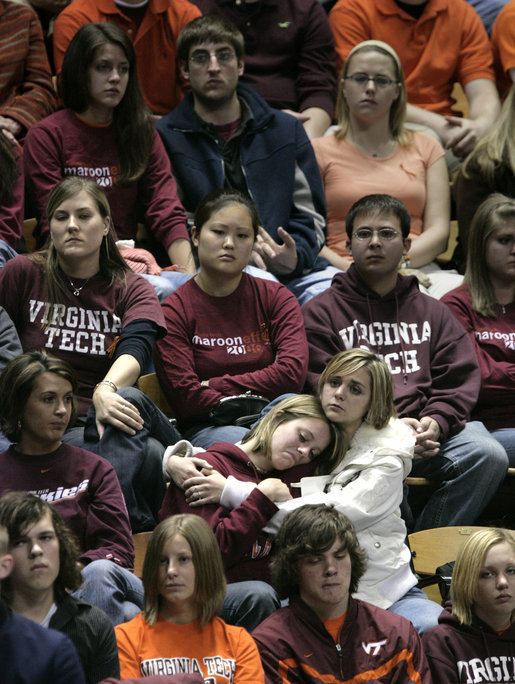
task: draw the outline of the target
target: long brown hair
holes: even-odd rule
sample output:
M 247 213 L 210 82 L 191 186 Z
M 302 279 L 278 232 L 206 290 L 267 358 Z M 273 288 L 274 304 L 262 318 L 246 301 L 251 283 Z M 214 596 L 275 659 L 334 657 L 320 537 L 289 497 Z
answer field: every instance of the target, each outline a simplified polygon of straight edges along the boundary
M 63 202 L 82 191 L 87 192 L 93 200 L 102 218 L 109 218 L 110 224 L 109 230 L 102 240 L 99 257 L 100 273 L 109 280 L 109 286 L 112 286 L 115 280 L 126 281 L 126 274 L 129 269 L 118 250 L 108 200 L 103 190 L 97 183 L 90 179 L 73 176 L 68 176 L 59 182 L 52 190 L 49 196 L 46 210 L 49 225 L 55 212 Z M 51 237 L 45 248 L 29 256 L 43 271 L 45 275 L 45 299 L 51 305 L 72 301 L 72 296 L 64 278 L 59 264 L 58 255 Z
M 109 44 L 119 47 L 125 55 L 129 64 L 129 75 L 126 90 L 122 99 L 113 112 L 113 124 L 115 132 L 115 141 L 120 164 L 120 177 L 117 182 L 123 185 L 133 182 L 139 178 L 147 168 L 154 137 L 153 118 L 142 96 L 137 75 L 135 50 L 126 33 L 117 26 L 108 22 L 84 24 L 76 33 L 65 52 L 59 86 L 60 92 L 65 106 L 79 114 L 89 107 L 88 70 L 95 58 L 98 49 Z

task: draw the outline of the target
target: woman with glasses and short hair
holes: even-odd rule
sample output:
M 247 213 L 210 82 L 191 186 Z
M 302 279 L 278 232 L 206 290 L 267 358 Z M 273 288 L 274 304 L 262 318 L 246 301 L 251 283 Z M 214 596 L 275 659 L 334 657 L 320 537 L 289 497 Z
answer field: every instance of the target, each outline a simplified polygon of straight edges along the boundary
M 396 53 L 388 44 L 373 39 L 354 46 L 342 69 L 337 105 L 338 128 L 333 135 L 314 140 L 313 145 L 322 176 L 327 207 L 327 241 L 321 252 L 334 266 L 346 270 L 351 262 L 347 249 L 345 218 L 353 203 L 367 194 L 379 192 L 390 194 L 404 203 L 410 212 L 412 245 L 409 254 L 398 267 L 424 271 L 418 277 L 433 296 L 439 297 L 461 283 L 461 277 L 454 273 L 442 272 L 433 260 L 446 249 L 449 233 L 449 192 L 447 171 L 442 146 L 430 135 L 421 131 L 409 131 L 404 126 L 406 110 L 406 88 L 401 64 Z

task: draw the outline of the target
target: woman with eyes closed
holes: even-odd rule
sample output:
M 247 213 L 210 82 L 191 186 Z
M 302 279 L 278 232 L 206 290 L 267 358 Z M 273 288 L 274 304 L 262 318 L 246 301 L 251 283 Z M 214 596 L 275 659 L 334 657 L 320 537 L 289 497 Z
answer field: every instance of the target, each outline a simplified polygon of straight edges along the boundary
M 433 260 L 447 248 L 450 225 L 450 201 L 447 169 L 441 144 L 428 134 L 403 128 L 406 109 L 406 89 L 402 67 L 396 52 L 387 44 L 373 39 L 356 45 L 349 54 L 342 69 L 336 111 L 338 127 L 334 134 L 312 141 L 322 177 L 327 208 L 327 241 L 320 253 L 334 265 L 346 271 L 351 262 L 347 249 L 345 218 L 351 206 L 361 197 L 379 190 L 395 197 L 407 206 L 411 216 L 411 246 L 409 254 L 399 267 L 417 269 L 430 278 L 432 286 L 428 288 L 429 294 L 438 297 L 461 283 L 461 276 L 441 270 Z M 428 278 L 418 274 L 425 284 Z
M 24 150 L 27 195 L 33 204 L 32 209 L 38 221 L 37 230 L 38 246 L 42 246 L 48 236 L 49 226 L 45 216 L 45 208 L 51 188 L 65 176 L 80 176 L 94 179 L 105 190 L 111 207 L 117 239 L 136 239 L 138 224 L 144 222 L 151 234 L 165 249 L 171 262 L 187 273 L 194 273 L 194 268 L 185 213 L 177 195 L 176 183 L 172 175 L 168 156 L 154 128 L 152 114 L 145 104 L 139 87 L 132 41 L 120 28 L 107 22 L 86 24 L 77 31 L 65 54 L 59 86 L 65 108 L 39 122 L 26 139 Z M 186 274 L 173 274 L 181 285 Z M 165 288 L 167 283 L 158 281 Z
M 481 373 L 481 385 L 478 400 L 470 419 L 482 421 L 494 438 L 502 444 L 508 455 L 510 467 L 515 467 L 515 420 L 513 406 L 515 389 L 515 199 L 497 193 L 491 195 L 480 205 L 475 214 L 469 231 L 467 257 L 464 285 L 447 294 L 442 300 L 468 333 L 475 349 Z
M 139 677 L 157 679 L 154 675 L 163 675 L 163 681 L 183 684 L 264 684 L 264 675 L 256 645 L 245 629 L 229 625 L 217 616 L 221 608 L 226 586 L 219 549 L 213 533 L 205 521 L 194 515 L 182 514 L 166 519 L 155 528 L 147 546 L 143 568 L 143 583 L 145 591 L 143 612 L 131 621 L 116 628 L 122 680 Z
M 469 682 L 489 684 L 493 682 L 515 682 L 515 537 L 513 531 L 501 529 L 483 529 L 469 536 L 459 550 L 453 571 L 450 594 L 451 602 L 441 614 L 438 625 L 424 634 L 422 641 L 434 684 Z
M 393 385 L 387 365 L 369 350 L 353 349 L 338 354 L 329 362 L 319 379 L 319 395 L 325 416 L 344 436 L 346 453 L 333 467 L 329 475 L 301 478 L 301 497 L 277 503 L 279 510 L 267 523 L 264 532 L 275 535 L 286 513 L 302 505 L 324 503 L 335 507 L 347 516 L 355 526 L 360 544 L 367 552 L 368 567 L 360 582 L 356 597 L 409 618 L 420 633 L 436 624 L 441 607 L 427 599 L 426 595 L 416 587 L 417 580 L 410 568 L 411 554 L 405 543 L 407 532 L 399 510 L 403 495 L 403 481 L 410 472 L 415 443 L 411 429 L 397 418 L 393 403 Z M 250 488 L 233 477 L 223 480 L 204 468 L 201 474 L 186 478 L 186 466 L 173 457 L 166 470 L 184 468 L 180 473 L 191 507 L 196 506 L 195 493 L 199 494 L 203 502 L 216 500 L 228 508 L 240 505 Z M 203 454 L 190 459 L 201 468 Z
M 199 446 L 207 448 L 216 441 L 236 442 L 246 433 L 246 429 L 229 424 L 219 428 L 210 413 L 224 398 L 249 392 L 271 400 L 285 392 L 300 392 L 306 376 L 308 356 L 306 335 L 299 305 L 295 297 L 281 284 L 244 273 L 258 233 L 259 219 L 254 205 L 249 198 L 232 189 L 215 190 L 202 199 L 195 213 L 191 239 L 196 250 L 199 269 L 194 277 L 167 298 L 162 305 L 168 332 L 155 346 L 154 363 L 160 384 L 174 410 L 184 437 Z
M 175 455 L 181 443 L 164 453 L 167 472 L 178 486 L 169 485 L 160 513 L 161 518 L 180 512 L 196 513 L 204 518 L 212 527 L 221 550 L 224 567 L 229 585 L 222 616 L 228 623 L 244 625 L 249 631 L 280 605 L 269 583 L 268 563 L 271 549 L 271 538 L 261 530 L 278 509 L 275 502 L 292 498 L 287 485 L 296 481 L 303 475 L 330 471 L 343 455 L 343 444 L 340 432 L 328 422 L 317 398 L 307 395 L 294 395 L 279 403 L 236 444 L 218 443 L 208 449 L 199 461 Z M 182 486 L 183 465 L 193 468 L 196 461 L 205 468 L 204 472 L 215 472 L 222 480 L 231 475 L 252 488 L 253 492 L 232 510 L 203 498 L 204 481 L 183 493 Z M 251 595 L 254 607 L 248 606 L 248 614 L 242 616 L 239 611 L 241 597 Z M 190 507 L 194 501 L 196 508 Z

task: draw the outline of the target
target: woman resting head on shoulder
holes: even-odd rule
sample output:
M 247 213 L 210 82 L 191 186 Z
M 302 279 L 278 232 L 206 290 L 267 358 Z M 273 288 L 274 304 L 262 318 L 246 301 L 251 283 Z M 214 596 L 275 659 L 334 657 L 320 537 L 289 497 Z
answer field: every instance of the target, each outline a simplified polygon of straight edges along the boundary
M 94 684 L 106 677 L 120 675 L 115 635 L 112 624 L 103 611 L 75 598 L 69 593 L 80 588 L 82 581 L 79 560 L 79 551 L 75 538 L 53 506 L 42 499 L 28 492 L 9 492 L 0 497 L 0 524 L 7 529 L 14 563 L 14 570 L 3 583 L 2 594 L 12 610 L 44 626 L 59 630 L 71 638 L 78 653 L 88 684 Z
M 275 592 L 269 584 L 269 560 L 273 538 L 262 530 L 278 510 L 277 502 L 292 498 L 289 485 L 298 481 L 299 477 L 316 472 L 328 473 L 341 458 L 344 452 L 341 432 L 328 422 L 317 398 L 307 395 L 295 395 L 280 402 L 251 429 L 239 444 L 217 443 L 201 454 L 202 459 L 173 456 L 168 458 L 166 469 L 178 486 L 169 485 L 160 512 L 160 518 L 183 512 L 193 512 L 205 519 L 213 530 L 221 551 L 224 566 L 229 584 L 222 617 L 232 623 L 243 625 L 250 631 L 279 606 Z M 232 508 L 220 503 L 220 494 L 216 497 L 212 496 L 210 480 L 217 479 L 223 483 L 227 477 L 242 482 L 247 494 L 240 503 Z M 195 477 L 196 485 L 188 487 L 186 496 L 182 489 L 184 479 L 197 474 L 196 465 L 213 474 L 211 478 Z M 252 612 L 248 610 L 249 601 L 256 607 Z
M 187 514 L 173 516 L 161 522 L 154 530 L 148 544 L 143 567 L 143 583 L 145 592 L 143 612 L 131 621 L 116 628 L 122 679 L 159 674 L 199 673 L 199 684 L 208 680 L 216 684 L 247 682 L 265 682 L 257 647 L 251 637 L 243 628 L 228 625 L 218 616 L 224 600 L 226 585 L 220 551 L 214 535 L 208 524 L 199 516 Z
M 451 589 L 452 608 L 448 608 L 441 614 L 438 625 L 423 635 L 423 644 L 434 682 L 469 682 L 486 683 L 515 680 L 515 555 L 515 537 L 513 531 L 491 528 L 478 531 L 468 537 L 458 552 L 452 576 Z
M 319 379 L 319 395 L 324 414 L 339 434 L 340 448 L 333 451 L 333 459 L 318 459 L 318 476 L 305 472 L 300 482 L 300 498 L 279 497 L 275 492 L 271 494 L 278 510 L 267 522 L 264 532 L 272 539 L 285 516 L 292 510 L 307 504 L 324 504 L 334 507 L 351 519 L 357 530 L 360 543 L 366 550 L 369 562 L 359 587 L 358 598 L 409 617 L 419 632 L 436 624 L 441 608 L 416 587 L 416 579 L 410 568 L 411 554 L 405 543 L 407 531 L 399 509 L 403 496 L 403 483 L 411 468 L 415 443 L 413 430 L 396 416 L 392 378 L 386 363 L 369 350 L 356 348 L 341 352 L 330 360 Z M 195 496 L 200 496 L 199 502 L 216 501 L 229 508 L 238 508 L 249 495 L 248 483 L 239 482 L 238 474 L 228 479 L 216 477 L 207 467 L 182 482 L 186 490 L 186 498 L 192 507 L 197 507 Z M 191 459 L 201 466 L 203 454 Z M 288 470 L 281 477 L 288 476 Z
M 184 437 L 195 444 L 206 448 L 218 441 L 238 442 L 246 431 L 233 423 L 236 419 L 245 415 L 228 416 L 227 422 L 220 420 L 220 410 L 227 408 L 228 399 L 248 392 L 271 400 L 283 393 L 301 391 L 307 371 L 308 355 L 306 335 L 301 311 L 295 296 L 282 284 L 253 276 L 245 272 L 255 245 L 259 240 L 259 219 L 253 201 L 234 189 L 221 189 L 204 196 L 195 213 L 192 240 L 198 265 L 198 274 L 164 301 L 163 307 L 168 333 L 156 343 L 154 359 L 159 381 L 173 408 Z
M 474 346 L 481 373 L 481 385 L 478 400 L 473 410 L 471 419 L 481 421 L 506 450 L 511 468 L 515 466 L 515 421 L 513 407 L 513 399 L 515 392 L 515 200 L 499 193 L 493 193 L 481 204 L 474 215 L 468 238 L 467 262 L 464 285 L 447 294 L 442 300 L 466 330 Z

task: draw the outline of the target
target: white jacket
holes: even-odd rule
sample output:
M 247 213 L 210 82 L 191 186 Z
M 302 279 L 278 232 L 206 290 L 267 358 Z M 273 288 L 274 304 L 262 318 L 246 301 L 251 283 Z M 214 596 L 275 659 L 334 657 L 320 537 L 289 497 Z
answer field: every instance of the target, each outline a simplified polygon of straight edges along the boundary
M 333 506 L 347 516 L 354 524 L 360 545 L 368 554 L 368 566 L 354 596 L 386 609 L 418 583 L 410 567 L 410 552 L 406 544 L 407 531 L 399 509 L 403 494 L 403 481 L 411 469 L 415 440 L 412 430 L 400 420 L 392 418 L 384 429 L 378 430 L 363 422 L 356 432 L 342 461 L 331 475 L 326 476 L 301 478 L 302 497 L 277 504 L 280 510 L 268 523 L 265 531 L 275 533 L 288 512 L 306 504 L 324 504 Z M 235 491 L 231 491 L 235 483 L 230 477 L 230 482 L 224 491 L 221 504 L 231 508 L 238 504 L 238 498 Z

